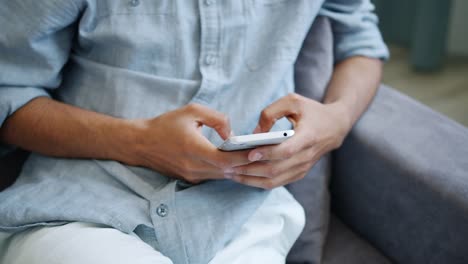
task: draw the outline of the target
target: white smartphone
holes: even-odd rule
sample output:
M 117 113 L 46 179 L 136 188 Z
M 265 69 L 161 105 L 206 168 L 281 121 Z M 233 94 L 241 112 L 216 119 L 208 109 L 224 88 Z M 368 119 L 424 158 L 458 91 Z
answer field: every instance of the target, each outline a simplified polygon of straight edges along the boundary
M 263 133 L 254 134 L 238 136 L 234 136 L 229 138 L 222 143 L 218 148 L 223 151 L 232 151 L 250 149 L 255 148 L 259 146 L 279 144 L 283 142 L 294 135 L 294 130 L 287 130 L 283 131 L 279 131 Z

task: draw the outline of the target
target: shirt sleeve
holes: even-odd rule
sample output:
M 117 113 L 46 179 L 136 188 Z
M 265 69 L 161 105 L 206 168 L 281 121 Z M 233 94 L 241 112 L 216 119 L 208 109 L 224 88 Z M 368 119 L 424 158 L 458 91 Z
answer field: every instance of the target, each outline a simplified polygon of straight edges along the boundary
M 374 12 L 374 7 L 370 0 L 326 0 L 320 10 L 319 14 L 330 18 L 334 37 L 334 49 L 335 63 L 343 60 L 349 57 L 356 56 L 363 56 L 385 60 L 389 59 L 389 52 L 383 40 L 377 25 L 378 23 L 378 18 Z
M 74 32 L 73 25 L 79 14 L 80 10 L 79 6 L 74 1 L 62 1 L 12 0 L 3 2 L 0 11 L 0 23 L 1 27 L 0 40 L 0 127 L 10 115 L 33 99 L 42 96 L 50 96 L 49 91 L 58 87 L 61 82 L 61 71 L 68 59 Z M 0 155 L 5 154 L 10 147 L 0 144 Z

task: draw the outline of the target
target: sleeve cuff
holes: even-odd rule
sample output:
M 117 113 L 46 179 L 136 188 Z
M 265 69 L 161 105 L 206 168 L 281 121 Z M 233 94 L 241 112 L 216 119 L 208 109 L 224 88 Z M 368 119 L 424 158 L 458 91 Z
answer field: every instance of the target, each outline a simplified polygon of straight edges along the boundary
M 390 56 L 389 51 L 381 36 L 380 32 L 376 26 L 367 29 L 354 32 L 335 32 L 334 36 L 335 48 L 334 46 L 335 63 L 343 60 L 350 57 L 355 56 L 362 56 L 379 59 L 386 61 L 388 60 Z
M 389 51 L 383 40 L 378 27 L 379 20 L 377 16 L 374 12 L 374 5 L 368 0 L 347 1 L 339 0 L 326 0 L 319 13 L 331 19 L 334 42 L 334 49 L 335 63 L 339 62 L 347 58 L 354 56 L 362 56 L 379 59 L 385 61 L 389 59 Z

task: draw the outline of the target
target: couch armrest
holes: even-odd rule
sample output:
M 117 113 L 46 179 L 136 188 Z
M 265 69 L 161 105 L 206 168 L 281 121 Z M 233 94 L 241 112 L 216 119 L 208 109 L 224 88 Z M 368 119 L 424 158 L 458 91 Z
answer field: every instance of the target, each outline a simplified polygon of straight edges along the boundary
M 366 238 L 385 254 L 398 263 L 468 263 L 468 253 L 466 249 L 468 242 L 468 129 L 457 123 L 431 110 L 425 106 L 383 85 L 370 107 L 353 129 L 340 150 L 335 152 L 331 187 L 333 211 L 352 228 Z

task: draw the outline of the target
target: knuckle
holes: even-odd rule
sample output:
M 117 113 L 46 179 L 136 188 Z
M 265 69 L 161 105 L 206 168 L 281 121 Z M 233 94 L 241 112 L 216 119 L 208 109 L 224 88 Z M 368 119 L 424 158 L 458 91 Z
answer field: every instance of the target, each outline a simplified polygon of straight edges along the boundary
M 317 133 L 310 133 L 309 138 L 309 145 L 313 145 L 317 143 L 318 143 L 318 138 L 316 134 Z
M 291 93 L 288 95 L 288 99 L 293 103 L 301 103 L 303 101 L 303 97 L 296 93 Z
M 189 171 L 188 171 L 184 173 L 184 180 L 186 180 L 188 182 L 192 183 L 196 183 L 197 180 L 193 172 Z
M 304 179 L 306 174 L 305 173 L 301 173 L 303 174 L 300 174 L 297 180 L 301 180 Z
M 242 175 L 246 175 L 248 174 L 248 170 L 245 168 L 237 168 L 236 171 L 236 173 Z
M 246 184 L 247 182 L 245 178 L 243 177 L 237 177 L 235 178 L 236 182 L 237 182 L 241 184 Z
M 299 179 L 304 179 L 307 174 L 309 170 L 308 166 L 305 166 L 301 168 L 301 173 L 300 171 Z
M 262 188 L 268 190 L 270 190 L 276 187 L 274 182 L 271 180 L 265 180 L 262 185 Z
M 308 164 L 304 164 L 301 168 L 301 179 L 305 178 L 307 176 L 309 172 L 312 168 L 314 164 L 315 163 L 306 163 Z
M 344 139 L 338 139 L 340 140 L 336 140 L 336 141 L 333 147 L 335 148 L 333 149 L 337 149 L 339 148 L 343 145 L 344 141 Z
M 267 169 L 267 176 L 274 177 L 278 176 L 280 173 L 279 169 L 277 167 L 271 166 Z
M 217 166 L 217 167 L 222 169 L 226 169 L 230 168 L 230 162 L 227 160 L 223 158 L 219 158 L 214 161 L 215 162 L 215 166 Z
M 305 112 L 305 97 L 302 96 L 295 93 L 293 93 L 288 96 L 290 96 L 289 99 L 290 108 L 293 113 L 297 115 L 300 115 Z
M 191 112 L 195 112 L 199 110 L 200 109 L 200 105 L 199 105 L 195 103 L 189 103 L 186 107 L 187 110 Z
M 303 170 L 304 176 L 304 178 L 306 174 L 310 171 L 314 164 L 312 163 L 308 164 L 305 164 L 303 168 L 302 168 Z
M 297 100 L 298 100 L 299 97 L 297 93 L 289 93 L 288 95 L 288 99 L 290 100 L 294 100 L 292 101 Z
M 287 159 L 292 158 L 295 153 L 294 148 L 292 147 L 286 147 L 283 151 L 282 156 Z
M 272 120 L 272 116 L 271 115 L 267 109 L 264 109 L 261 113 L 261 119 L 266 121 L 270 121 Z
M 315 150 L 310 150 L 306 153 L 306 157 L 307 161 L 311 161 L 316 159 L 317 154 Z

